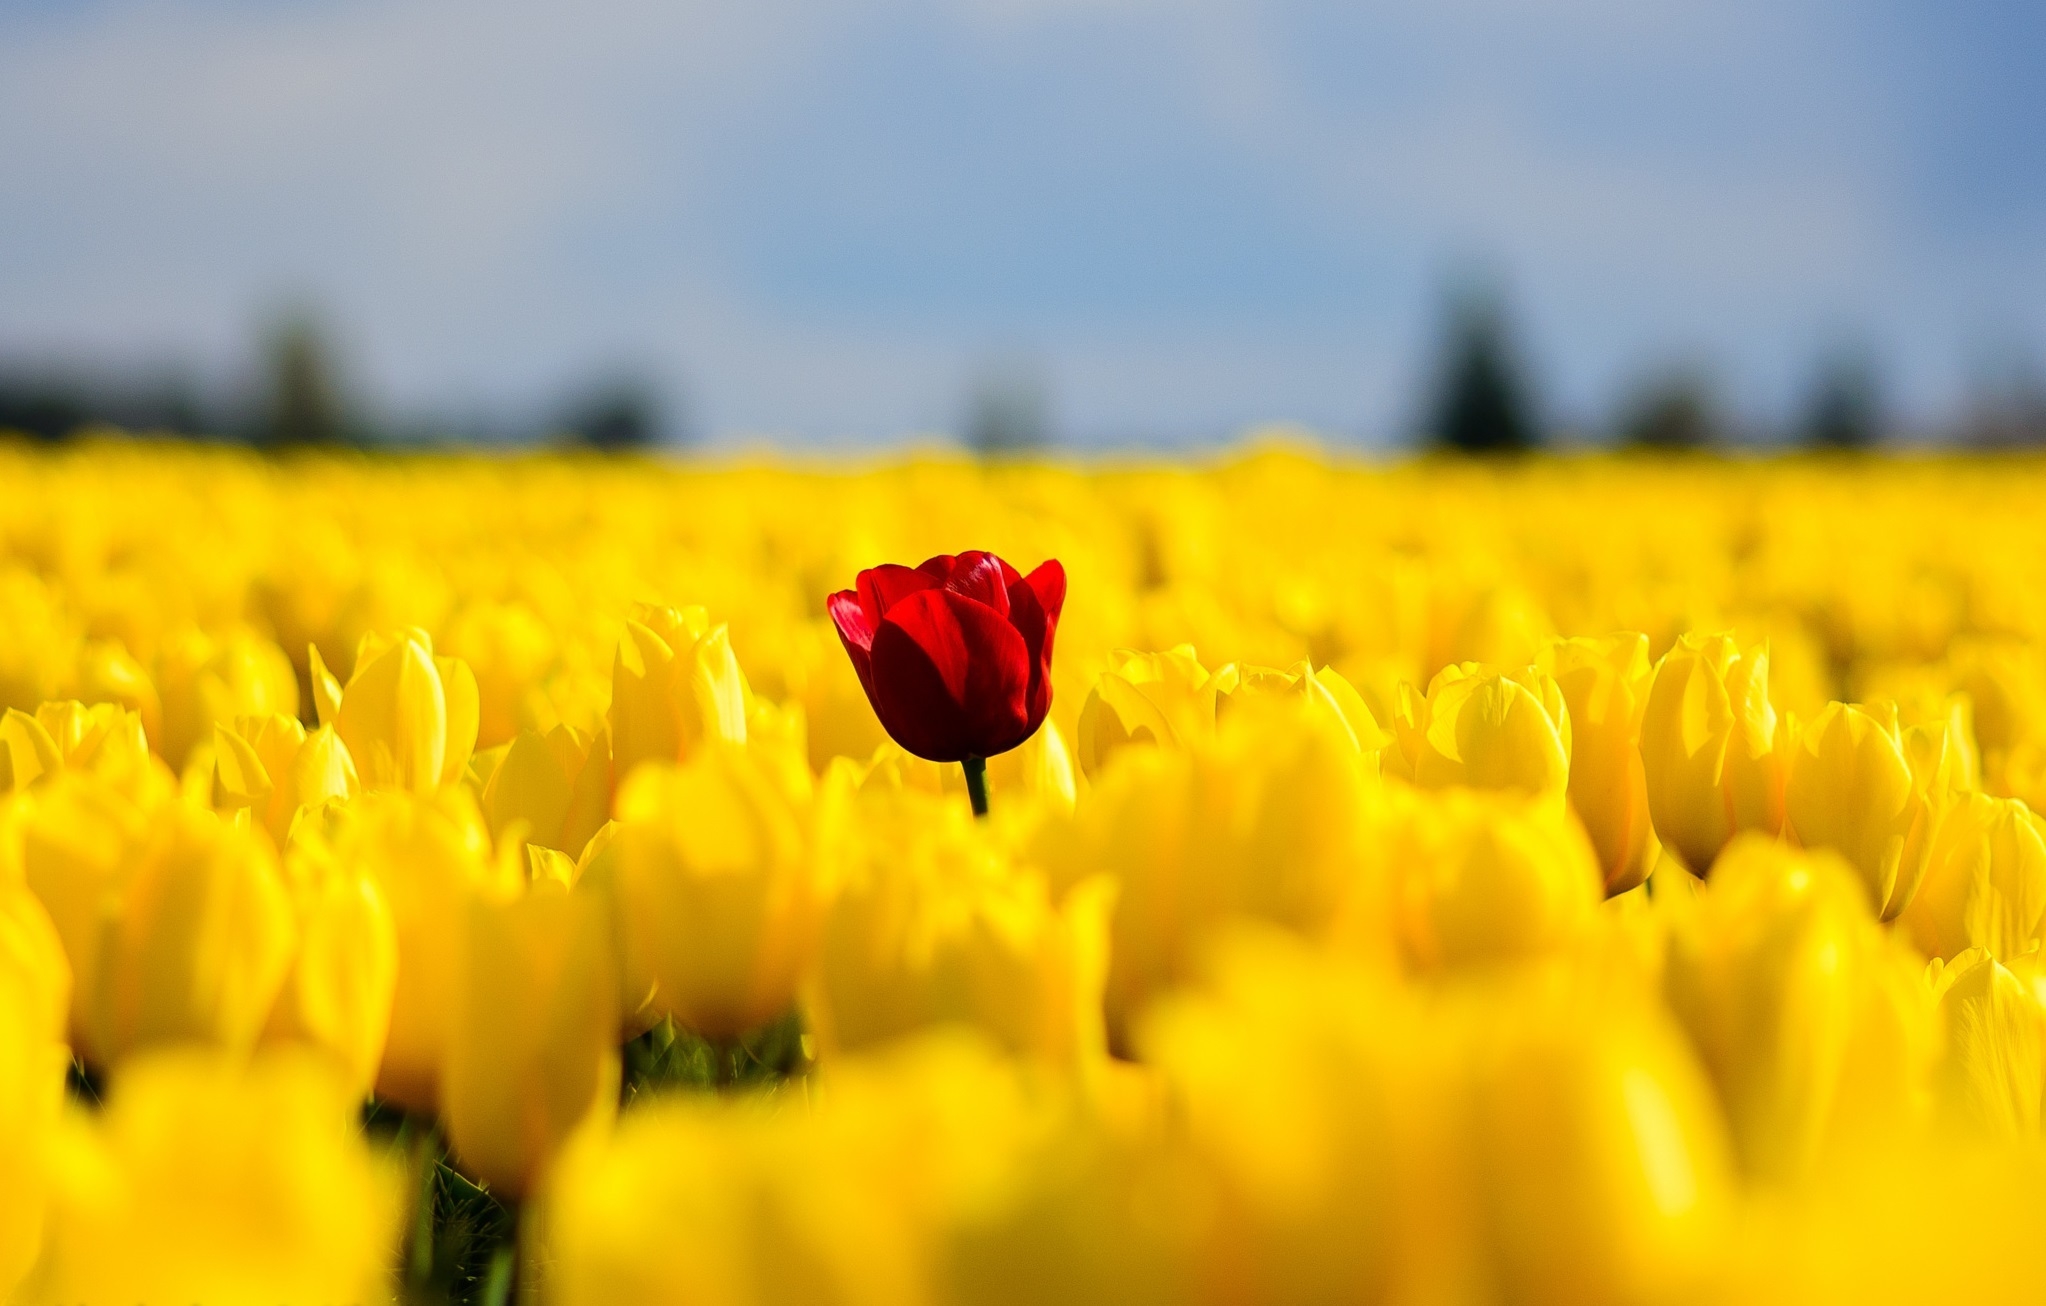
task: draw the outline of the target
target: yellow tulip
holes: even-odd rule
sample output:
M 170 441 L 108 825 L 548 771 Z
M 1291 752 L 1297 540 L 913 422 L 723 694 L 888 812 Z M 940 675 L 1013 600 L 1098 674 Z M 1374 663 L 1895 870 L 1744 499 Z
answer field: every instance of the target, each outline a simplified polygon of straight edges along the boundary
M 633 775 L 618 796 L 619 888 L 633 942 L 650 967 L 662 1006 L 681 1023 L 712 1040 L 734 1039 L 788 1010 L 813 949 L 818 890 L 810 860 L 802 798 L 788 792 L 780 772 L 738 743 L 702 747 L 687 765 L 652 765 Z
M 363 795 L 336 817 L 330 838 L 340 866 L 372 877 L 390 911 L 396 941 L 397 965 L 388 1030 L 376 1084 L 378 1094 L 420 1113 L 433 1110 L 438 1100 L 440 1074 L 459 977 L 452 940 L 463 924 L 468 896 L 476 887 L 512 883 L 520 872 L 514 861 L 492 856 L 488 833 L 466 789 L 454 788 L 426 798 L 399 791 Z
M 973 821 L 965 804 L 917 792 L 879 792 L 859 796 L 834 835 L 837 888 L 824 916 L 806 1007 L 809 1028 L 824 1055 L 838 1054 L 949 1019 L 976 1024 L 1014 1052 L 1070 1066 L 1097 1060 L 1104 1051 L 1100 997 L 1107 963 L 1108 883 L 1097 880 L 1070 893 L 1055 908 L 1040 877 L 1016 868 L 982 822 Z
M 621 788 L 635 768 L 648 761 L 684 762 L 707 740 L 745 743 L 750 691 L 731 648 L 726 626 L 711 626 L 703 608 L 672 609 L 640 606 L 627 624 L 617 649 L 610 714 L 614 789 Z
M 1449 790 L 1394 795 L 1368 841 L 1389 888 L 1395 935 L 1403 957 L 1417 971 L 1435 971 L 1556 953 L 1582 938 L 1592 925 L 1602 883 L 1594 852 L 1577 820 L 1551 800 L 1508 792 Z
M 1470 662 L 1443 668 L 1430 683 L 1425 697 L 1404 685 L 1394 721 L 1395 746 L 1383 758 L 1385 773 L 1427 788 L 1461 786 L 1563 796 L 1567 789 L 1572 753 L 1572 727 L 1562 691 L 1552 677 L 1533 666 L 1509 673 Z
M 483 789 L 480 802 L 494 839 L 501 838 L 514 821 L 523 822 L 528 841 L 576 858 L 608 813 L 610 761 L 604 739 L 593 740 L 563 723 L 543 735 L 523 731 L 504 749 Z
M 1936 748 L 1911 750 L 1930 754 L 1930 774 L 1922 765 L 1915 772 L 1904 734 L 1893 718 L 1885 721 L 1860 708 L 1834 702 L 1805 727 L 1791 751 L 1785 793 L 1785 809 L 1790 831 L 1803 846 L 1830 848 L 1840 853 L 1857 871 L 1881 920 L 1891 920 L 1903 911 L 1917 891 L 1937 824 L 1951 800 L 1952 780 L 1937 764 L 1942 755 Z
M 48 784 L 14 802 L 6 832 L 9 860 L 18 863 L 20 881 L 39 899 L 58 934 L 70 970 L 70 1040 L 83 1046 L 91 991 L 98 975 L 107 906 L 118 901 L 126 878 L 149 837 L 157 808 L 139 803 L 118 787 L 92 775 L 60 773 Z
M 1146 1063 L 1157 1066 L 1173 1102 L 1174 1145 L 1186 1155 L 1169 1181 L 1184 1201 L 1143 1221 L 1162 1225 L 1176 1216 L 1195 1225 L 1182 1255 L 1194 1284 L 1211 1288 L 1196 1301 L 1374 1301 L 1397 1299 L 1403 1272 L 1410 1272 L 1416 1216 L 1435 1214 L 1448 1158 L 1431 1145 L 1447 1133 L 1434 1117 L 1448 1096 L 1434 1066 L 1426 1025 L 1379 977 L 1262 930 L 1228 935 L 1212 955 L 1212 979 L 1196 990 L 1164 999 L 1143 1019 L 1138 1039 Z M 1141 1224 L 1118 1239 L 1141 1247 Z
M 515 1199 L 533 1191 L 570 1135 L 608 1123 L 618 1104 L 617 991 L 606 903 L 544 878 L 518 894 L 472 893 L 454 943 L 459 956 L 441 1077 L 441 1112 L 462 1167 L 487 1182 L 493 1191 Z
M 1126 1049 L 1131 1020 L 1151 996 L 1189 976 L 1198 946 L 1215 927 L 1237 915 L 1263 920 L 1310 935 L 1323 934 L 1356 891 L 1364 863 L 1366 775 L 1362 758 L 1346 733 L 1310 704 L 1286 704 L 1229 714 L 1212 746 L 1182 753 L 1134 748 L 1119 756 L 1071 819 L 1047 822 L 1034 836 L 1029 858 L 1047 871 L 1060 894 L 1098 873 L 1113 877 L 1116 887 L 1105 1003 L 1111 1046 Z
M 525 603 L 477 601 L 464 606 L 445 629 L 447 652 L 469 666 L 477 678 L 479 701 L 477 748 L 488 749 L 507 743 L 524 730 L 546 732 L 559 722 L 545 692 L 547 679 L 560 657 L 557 634 L 541 614 Z
M 534 1218 L 552 1255 L 547 1278 L 550 1299 L 572 1306 L 630 1302 L 749 1306 L 933 1306 L 950 1299 L 937 1291 L 946 1228 L 1008 1178 L 1042 1114 L 1012 1065 L 989 1048 L 947 1030 L 870 1058 L 849 1059 L 821 1075 L 813 1108 L 765 1111 L 748 1102 L 681 1094 L 628 1113 L 608 1137 L 589 1135 L 567 1150 Z
M 0 777 L 18 791 L 61 770 L 89 772 L 122 782 L 135 792 L 164 788 L 165 770 L 150 753 L 140 716 L 114 704 L 85 705 L 72 701 L 42 704 L 32 716 L 12 708 L 0 720 Z
M 37 1256 L 42 1238 L 49 1152 L 59 1121 L 69 1055 L 61 1040 L 68 1002 L 68 971 L 56 933 L 34 897 L 16 885 L 0 889 L 0 1173 L 8 1178 L 0 1187 L 0 1294 L 9 1294 Z
M 239 716 L 299 715 L 299 684 L 289 657 L 271 640 L 239 625 L 213 634 L 190 628 L 172 633 L 156 654 L 154 681 L 160 700 L 162 717 L 161 754 L 173 767 L 183 768 L 191 751 L 206 742 L 215 726 L 231 722 Z
M 245 717 L 215 728 L 212 755 L 211 795 L 214 806 L 226 812 L 248 811 L 252 820 L 267 831 L 280 848 L 285 845 L 302 808 L 354 797 L 360 786 L 350 753 L 331 727 L 320 727 L 309 734 L 294 717 Z
M 343 862 L 324 836 L 300 839 L 285 853 L 284 872 L 297 926 L 297 948 L 262 1035 L 265 1043 L 301 1043 L 330 1055 L 346 1084 L 366 1095 L 376 1080 L 388 1035 L 399 960 L 395 926 L 385 895 L 374 875 L 359 863 Z
M 162 717 L 160 701 L 149 673 L 118 640 L 100 640 L 86 643 L 80 651 L 75 687 L 79 700 L 88 705 L 111 704 L 134 713 L 140 720 L 147 738 L 153 743 L 160 744 L 162 740 Z
M 39 899 L 22 884 L 7 882 L 7 876 L 0 872 L 0 984 L 15 1003 L 14 1013 L 23 1023 L 21 1028 L 49 1044 L 65 1042 L 70 1016 L 73 985 L 71 967 L 57 928 Z
M 211 1306 L 261 1306 L 281 1302 L 363 1302 L 385 1300 L 399 1209 L 397 1177 L 374 1161 L 355 1124 L 356 1099 L 319 1061 L 280 1051 L 261 1055 L 253 1062 L 190 1050 L 139 1057 L 115 1082 L 103 1113 L 69 1122 L 57 1139 L 48 1235 L 41 1260 L 20 1293 L 23 1303 L 203 1302 Z
M 1570 806 L 1583 822 L 1597 853 L 1608 897 L 1631 889 L 1644 882 L 1659 850 L 1649 817 L 1646 781 L 1639 749 L 1640 724 L 1653 674 L 1645 635 L 1629 633 L 1598 639 L 1579 638 L 1555 641 L 1543 659 L 1564 700 L 1572 734 L 1567 792 Z
M 1897 997 L 1888 978 L 1894 965 L 1854 872 L 1831 851 L 1804 853 L 1750 834 L 1727 847 L 1689 915 L 1672 930 L 1665 982 L 1668 999 L 1700 1050 L 1726 1108 L 1744 1170 L 1757 1178 L 1789 1180 L 1804 1176 L 1851 1125 L 1883 1115 L 1867 1103 L 1907 1101 L 1925 1068 L 1911 1050 L 1927 1040 L 1912 1027 L 1926 1018 Z M 1856 1067 L 1889 1067 L 1890 1082 L 1848 1073 Z
M 95 941 L 86 951 L 89 963 L 74 955 L 82 1053 L 102 1067 L 113 1067 L 138 1049 L 164 1043 L 195 1041 L 241 1051 L 255 1044 L 287 972 L 296 942 L 292 909 L 267 840 L 219 821 L 213 814 L 170 802 L 153 814 L 150 831 L 116 869 L 110 897 L 102 899 Z
M 1709 872 L 1721 849 L 1740 831 L 1780 832 L 1784 818 L 1784 772 L 1788 750 L 1787 727 L 1769 701 L 1767 646 L 1741 649 L 1729 634 L 1684 635 L 1658 665 L 1640 721 L 1640 748 L 1651 816 L 1660 843 L 1698 876 Z
M 618 989 L 615 1007 L 620 1019 L 620 1043 L 627 1042 L 661 1023 L 652 969 L 627 916 L 627 907 L 619 887 L 620 861 L 617 823 L 608 821 L 590 838 L 572 872 L 572 887 L 583 896 L 595 898 L 604 905 Z
M 1381 751 L 1390 741 L 1361 695 L 1342 675 L 1329 666 L 1316 670 L 1304 659 L 1287 670 L 1234 663 L 1216 672 L 1213 681 L 1221 693 L 1216 702 L 1217 714 L 1241 710 L 1253 703 L 1272 703 L 1296 700 L 1334 725 L 1367 760 L 1367 768 L 1375 768 Z
M 413 629 L 386 636 L 365 635 L 358 652 L 354 671 L 342 692 L 331 723 L 353 761 L 364 789 L 402 789 L 426 794 L 460 777 L 473 750 L 478 726 L 478 692 L 473 674 L 461 660 L 435 656 L 430 638 L 424 631 Z
M 1944 965 L 1934 962 L 1933 982 L 1946 1028 L 1946 1048 L 1940 1076 L 1941 1103 L 1952 1116 L 1997 1138 L 2028 1139 L 2039 1135 L 2043 1080 L 2046 1076 L 2046 1058 L 2042 1058 L 2046 1015 L 2035 981 L 2029 984 L 1982 949 L 1968 949 Z
M 1925 954 L 1950 961 L 1969 948 L 1978 947 L 2009 963 L 2037 948 L 2046 934 L 2046 828 L 2022 801 L 1966 793 L 1955 799 L 1934 829 L 1919 890 L 1900 918 L 1916 944 Z
M 1533 987 L 1497 994 L 1473 1058 L 1470 1143 L 1477 1173 L 1483 1236 L 1500 1282 L 1499 1300 L 1568 1305 L 1681 1300 L 1701 1287 L 1724 1252 L 1735 1206 L 1732 1159 L 1714 1091 L 1681 1037 L 1658 1011 L 1608 998 L 1600 1002 L 1547 1000 Z
M 1117 650 L 1084 701 L 1078 718 L 1077 755 L 1082 772 L 1092 779 L 1116 751 L 1134 744 L 1180 749 L 1213 738 L 1218 685 L 1198 660 L 1192 645 L 1181 645 L 1161 654 Z

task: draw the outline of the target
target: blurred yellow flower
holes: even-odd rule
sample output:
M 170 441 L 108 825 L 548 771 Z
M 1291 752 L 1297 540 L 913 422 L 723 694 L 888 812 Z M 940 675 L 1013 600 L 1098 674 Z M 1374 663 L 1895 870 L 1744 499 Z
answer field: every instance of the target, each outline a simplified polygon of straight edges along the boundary
M 731 1040 L 787 1011 L 814 949 L 819 889 L 811 855 L 806 796 L 789 793 L 778 771 L 738 743 L 703 747 L 686 765 L 648 765 L 629 780 L 618 797 L 619 889 L 632 942 L 651 970 L 662 1007 L 689 1028 L 713 1040 Z
M 636 767 L 648 761 L 683 762 L 706 740 L 746 742 L 749 691 L 724 625 L 712 626 L 703 608 L 657 608 L 641 605 L 627 622 L 616 652 L 610 713 L 614 789 L 621 787 Z
M 1769 700 L 1767 647 L 1740 647 L 1730 634 L 1684 635 L 1657 666 L 1640 724 L 1640 748 L 1651 816 L 1659 841 L 1695 874 L 1705 875 L 1733 835 L 1748 829 L 1774 835 L 1783 828 L 1787 727 Z
M 430 636 L 424 630 L 410 629 L 386 635 L 365 635 L 358 650 L 355 667 L 330 717 L 322 711 L 321 724 L 331 724 L 352 758 L 362 787 L 429 793 L 461 775 L 477 740 L 478 692 L 474 676 L 461 660 L 435 656 Z M 316 671 L 324 675 L 314 652 Z
M 379 1167 L 354 1127 L 355 1099 L 319 1062 L 279 1050 L 250 1062 L 188 1049 L 150 1054 L 123 1068 L 102 1114 L 71 1119 L 56 1136 L 49 1228 L 41 1259 L 19 1294 L 24 1303 L 201 1302 L 223 1306 L 263 1306 L 279 1302 L 367 1302 L 387 1299 L 386 1277 L 399 1208 L 396 1176 Z
M 550 880 L 537 879 L 522 894 L 473 893 L 453 944 L 459 956 L 440 1086 L 441 1109 L 453 1146 L 465 1169 L 486 1181 L 493 1191 L 516 1199 L 534 1190 L 564 1142 L 576 1131 L 608 1123 L 618 1103 L 617 991 L 606 902 Z
M 1653 674 L 1645 635 L 1630 633 L 1601 638 L 1557 639 L 1544 653 L 1543 664 L 1566 704 L 1572 734 L 1567 789 L 1570 807 L 1582 821 L 1598 855 L 1605 891 L 1609 896 L 1630 890 L 1645 880 L 1659 851 L 1649 814 L 1646 781 L 1639 748 L 1640 724 Z
M 1509 673 L 1472 662 L 1445 667 L 1429 683 L 1425 697 L 1410 686 L 1403 686 L 1393 725 L 1396 746 L 1383 759 L 1385 773 L 1427 788 L 1459 786 L 1561 796 L 1566 790 L 1571 766 L 1572 728 L 1563 692 L 1553 677 L 1533 666 Z

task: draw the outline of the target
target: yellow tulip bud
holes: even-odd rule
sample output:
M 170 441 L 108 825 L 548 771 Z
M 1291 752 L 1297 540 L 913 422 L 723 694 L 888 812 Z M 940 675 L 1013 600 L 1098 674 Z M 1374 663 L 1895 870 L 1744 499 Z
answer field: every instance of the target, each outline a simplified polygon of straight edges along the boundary
M 1234 663 L 1216 672 L 1212 683 L 1221 691 L 1216 703 L 1216 712 L 1239 711 L 1253 703 L 1298 702 L 1336 727 L 1367 760 L 1367 767 L 1375 769 L 1381 751 L 1390 742 L 1360 693 L 1331 666 L 1316 670 L 1305 659 L 1286 670 Z
M 29 918 L 23 907 L 39 912 L 32 897 L 14 888 L 0 908 L 0 1173 L 7 1177 L 0 1185 L 0 1291 L 11 1303 L 15 1286 L 36 1259 L 42 1245 L 52 1142 L 60 1124 L 68 1051 L 60 1041 L 62 1010 L 51 1011 L 50 987 L 58 987 L 63 961 L 47 920 L 23 927 Z M 40 936 L 33 940 L 23 937 L 32 930 Z
M 377 1077 L 388 1035 L 399 961 L 395 927 L 386 898 L 375 877 L 363 865 L 341 861 L 324 836 L 297 840 L 284 859 L 285 878 L 296 919 L 298 946 L 262 1037 L 266 1043 L 300 1043 L 320 1050 L 332 1058 L 346 1084 L 366 1095 Z
M 245 628 L 235 627 L 215 635 L 188 628 L 167 639 L 156 655 L 154 679 L 162 714 L 161 754 L 172 766 L 182 768 L 192 750 L 208 740 L 214 727 L 243 716 L 299 715 L 298 680 L 289 658 L 273 641 Z
M 1396 939 L 1409 966 L 1425 972 L 1555 953 L 1581 938 L 1593 923 L 1601 882 L 1595 855 L 1581 827 L 1567 811 L 1545 797 L 1449 789 L 1436 793 L 1410 791 L 1392 795 L 1369 841 L 1389 886 Z
M 460 777 L 474 748 L 478 718 L 478 692 L 473 675 L 461 660 L 434 656 L 430 636 L 416 628 L 388 636 L 364 636 L 352 676 L 343 688 L 333 726 L 352 758 L 364 789 L 402 789 L 426 794 Z
M 1102 673 L 1084 701 L 1078 719 L 1077 752 L 1081 770 L 1090 778 L 1098 775 L 1114 752 L 1133 744 L 1175 748 L 1189 747 L 1213 737 L 1218 686 L 1198 660 L 1192 645 L 1181 645 L 1163 653 L 1140 653 L 1121 649 L 1112 654 L 1110 668 Z
M 457 939 L 458 971 L 441 1080 L 441 1111 L 463 1168 L 487 1182 L 493 1191 L 515 1198 L 533 1191 L 565 1141 L 579 1129 L 600 1127 L 614 1115 L 618 1099 L 617 992 L 606 902 L 549 880 L 537 880 L 522 894 L 472 893 Z
M 1668 1000 L 1691 1034 L 1721 1094 L 1745 1171 L 1760 1178 L 1793 1179 L 1805 1175 L 1842 1129 L 1842 1117 L 1868 1114 L 1842 1105 L 1849 1096 L 1907 1097 L 1911 1084 L 1850 1083 L 1848 1067 L 1882 1063 L 1865 1045 L 1870 1039 L 1897 1042 L 1897 1021 L 1911 1019 L 1884 989 L 1889 956 L 1855 873 L 1831 851 L 1804 853 L 1751 834 L 1728 845 L 1690 913 L 1673 925 L 1665 978 Z M 1888 1057 L 1897 1075 L 1915 1074 L 1913 1057 Z
M 1936 825 L 1918 891 L 1900 918 L 1918 947 L 1928 955 L 1951 961 L 1968 948 L 1980 947 L 1999 960 L 2013 961 L 2038 947 L 2046 932 L 2046 826 L 2022 801 L 1968 793 L 1957 797 Z
M 102 1067 L 112 1067 L 135 1051 L 156 1044 L 194 1040 L 243 1051 L 255 1043 L 287 972 L 296 942 L 292 910 L 267 841 L 180 803 L 168 803 L 153 815 L 147 837 L 117 866 L 110 899 L 104 897 L 89 971 L 75 956 L 82 1053 Z
M 2026 982 L 1982 949 L 1968 949 L 1944 965 L 1934 962 L 1933 983 L 1946 1026 L 1946 1053 L 1940 1075 L 1941 1102 L 1950 1115 L 1998 1138 L 2034 1138 L 2041 1128 L 2042 1079 L 2046 1079 L 2045 1045 L 2046 1011 L 2034 982 Z
M 229 813 L 245 809 L 281 848 L 287 841 L 302 808 L 352 798 L 360 788 L 351 756 L 331 727 L 321 727 L 309 734 L 294 717 L 238 717 L 232 725 L 215 726 L 211 791 L 214 806 Z
M 70 1040 L 83 1047 L 89 990 L 97 978 L 107 904 L 117 901 L 128 869 L 139 859 L 156 811 L 99 777 L 61 772 L 48 784 L 15 801 L 6 830 L 9 860 L 18 864 L 21 881 L 39 899 L 58 934 L 70 971 Z
M 72 973 L 63 940 L 44 905 L 25 885 L 10 881 L 7 873 L 0 873 L 0 985 L 19 1005 L 15 1013 L 24 1023 L 21 1028 L 45 1042 L 56 1044 L 66 1040 L 72 1000 Z
M 79 700 L 87 704 L 111 704 L 135 713 L 150 741 L 160 742 L 162 737 L 162 717 L 159 699 L 149 673 L 118 641 L 102 640 L 88 643 L 81 649 L 75 687 Z
M 1640 724 L 1653 674 L 1645 635 L 1629 633 L 1598 639 L 1559 639 L 1546 652 L 1545 663 L 1565 701 L 1571 734 L 1568 791 L 1569 804 L 1582 821 L 1597 853 L 1606 893 L 1612 897 L 1644 882 L 1659 850 L 1649 817 L 1646 781 L 1639 749 Z
M 662 1006 L 680 1022 L 710 1039 L 733 1039 L 779 1015 L 793 1003 L 797 979 L 811 958 L 818 901 L 799 799 L 788 793 L 778 771 L 735 743 L 701 748 L 687 765 L 652 765 L 628 780 L 618 797 L 620 889 L 634 942 L 654 974 Z
M 711 626 L 703 608 L 673 609 L 640 607 L 628 622 L 615 658 L 610 715 L 614 788 L 621 787 L 636 766 L 648 761 L 685 762 L 707 739 L 745 743 L 749 689 L 731 649 L 726 626 Z
M 196 1051 L 165 1052 L 138 1059 L 114 1082 L 105 1110 L 95 1118 L 73 1120 L 59 1137 L 48 1235 L 41 1260 L 20 1294 L 24 1303 L 191 1302 L 237 1306 L 284 1302 L 384 1301 L 399 1210 L 397 1177 L 374 1160 L 354 1120 L 357 1101 L 320 1061 L 278 1050 L 250 1062 Z
M 626 905 L 619 888 L 619 852 L 616 822 L 606 821 L 588 841 L 574 870 L 573 885 L 577 892 L 603 901 L 608 916 L 611 946 L 618 983 L 616 1007 L 620 1020 L 620 1043 L 627 1042 L 659 1024 L 662 1018 L 651 967 L 626 916 Z
M 546 732 L 559 722 L 545 692 L 545 679 L 561 655 L 556 634 L 542 615 L 524 603 L 479 601 L 469 604 L 452 618 L 445 631 L 447 651 L 470 667 L 477 678 L 479 701 L 477 747 L 484 750 L 512 741 L 522 731 Z
M 1552 677 L 1534 667 L 1508 673 L 1470 662 L 1443 668 L 1430 683 L 1425 697 L 1404 685 L 1394 723 L 1395 747 L 1384 756 L 1385 773 L 1427 788 L 1461 786 L 1563 796 L 1567 789 L 1572 746 L 1571 723 L 1562 691 Z
M 437 1103 L 440 1072 L 459 978 L 452 939 L 463 926 L 468 896 L 475 887 L 511 884 L 520 872 L 515 862 L 491 856 L 489 835 L 466 789 L 454 788 L 426 798 L 398 791 L 363 795 L 337 816 L 331 837 L 338 863 L 373 877 L 391 913 L 397 948 L 397 968 L 387 1036 L 376 1085 L 378 1094 L 418 1112 L 432 1111 Z
M 1519 1302 L 1622 1303 L 1678 1300 L 1699 1287 L 1723 1253 L 1734 1207 L 1733 1162 L 1713 1090 L 1682 1038 L 1657 1011 L 1616 1002 L 1548 1001 L 1538 990 L 1521 998 L 1500 993 L 1474 1058 L 1470 1142 L 1475 1164 L 1485 1240 L 1500 1279 L 1500 1299 Z
M 520 733 L 502 754 L 482 792 L 482 808 L 494 839 L 500 839 L 514 821 L 525 822 L 526 838 L 535 844 L 578 858 L 590 834 L 603 819 L 602 808 L 607 802 L 609 758 L 591 748 L 594 741 L 567 725 L 557 725 L 544 736 L 530 731 Z
M 948 1020 L 976 1024 L 1014 1052 L 1070 1066 L 1098 1058 L 1104 1053 L 1100 995 L 1107 965 L 1107 881 L 1080 886 L 1054 908 L 1040 879 L 1013 866 L 1006 853 L 963 803 L 910 791 L 879 791 L 855 798 L 833 840 L 841 861 L 834 898 L 825 912 L 805 1013 L 822 1054 L 833 1055 Z
M 1936 825 L 1950 798 L 1933 775 L 1914 775 L 1902 729 L 1858 707 L 1833 702 L 1804 729 L 1791 751 L 1785 794 L 1786 817 L 1792 834 L 1803 846 L 1830 848 L 1840 853 L 1859 874 L 1880 918 L 1888 921 L 1902 912 L 1917 890 Z
M 1769 702 L 1767 646 L 1742 650 L 1728 634 L 1684 635 L 1658 665 L 1640 724 L 1640 748 L 1651 816 L 1660 843 L 1695 874 L 1706 874 L 1729 839 L 1747 829 L 1774 835 L 1782 829 L 1786 728 Z
M 1126 1048 L 1130 1021 L 1150 996 L 1188 976 L 1198 945 L 1216 926 L 1234 916 L 1249 916 L 1315 936 L 1325 931 L 1354 890 L 1363 865 L 1365 774 L 1363 758 L 1328 716 L 1306 705 L 1293 712 L 1280 705 L 1270 711 L 1230 713 L 1212 746 L 1181 753 L 1157 749 L 1130 749 L 1108 769 L 1072 819 L 1047 822 L 1036 835 L 1030 859 L 1047 870 L 1060 893 L 1096 874 L 1110 875 L 1117 884 L 1105 1004 L 1112 1047 Z
M 163 790 L 168 776 L 161 763 L 151 756 L 139 715 L 113 704 L 84 705 L 74 701 L 43 703 L 32 716 L 10 708 L 0 720 L 0 778 L 9 779 L 17 792 L 61 770 L 93 773 L 121 783 L 137 794 Z

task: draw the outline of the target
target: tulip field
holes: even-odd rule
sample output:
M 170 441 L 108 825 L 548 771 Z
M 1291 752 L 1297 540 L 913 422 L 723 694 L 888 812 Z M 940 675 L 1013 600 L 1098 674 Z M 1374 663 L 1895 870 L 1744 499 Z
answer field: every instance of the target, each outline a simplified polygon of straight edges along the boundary
M 0 1302 L 48 1304 L 649 1303 L 761 1306 L 2022 1302 L 2046 1299 L 2046 1155 L 2040 1145 L 2046 1004 L 2046 462 L 1928 457 L 1355 462 L 1274 444 L 1198 462 L 656 460 L 544 454 L 285 457 L 103 437 L 52 449 L 0 446 Z

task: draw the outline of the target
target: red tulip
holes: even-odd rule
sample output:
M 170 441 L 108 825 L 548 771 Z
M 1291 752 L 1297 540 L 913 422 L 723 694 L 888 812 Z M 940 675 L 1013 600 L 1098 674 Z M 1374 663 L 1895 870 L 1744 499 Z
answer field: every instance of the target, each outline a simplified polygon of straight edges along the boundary
M 935 762 L 965 762 L 1006 752 L 1027 740 L 1043 722 L 1053 695 L 1048 676 L 1056 627 L 1065 595 L 1066 577 L 1059 561 L 1046 561 L 1026 578 L 991 552 L 972 551 L 932 558 L 915 568 L 891 564 L 861 571 L 854 589 L 831 595 L 828 609 L 880 722 L 896 742 L 913 754 Z

